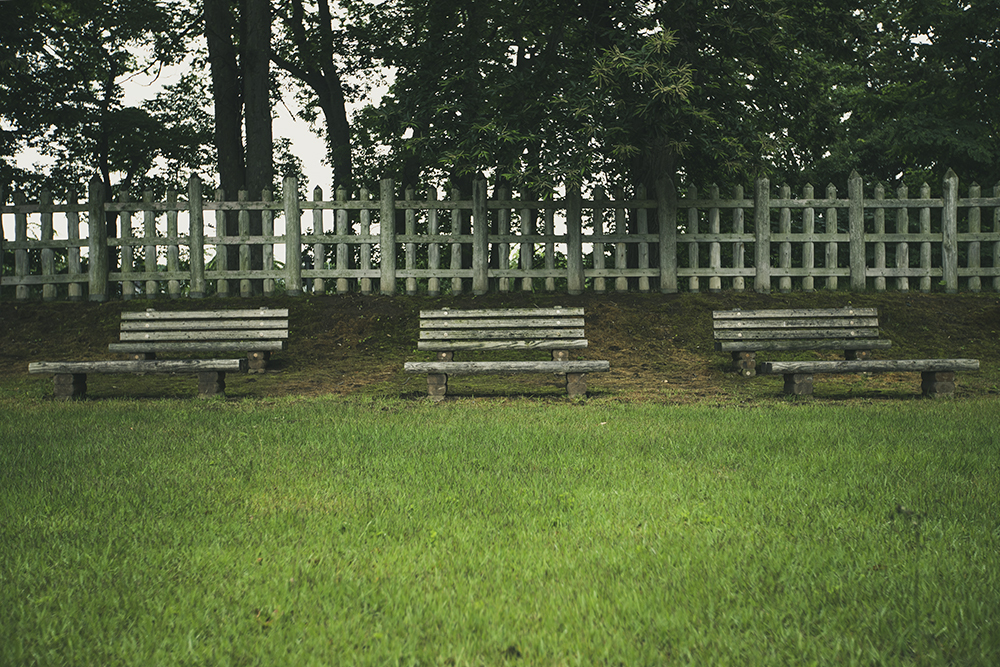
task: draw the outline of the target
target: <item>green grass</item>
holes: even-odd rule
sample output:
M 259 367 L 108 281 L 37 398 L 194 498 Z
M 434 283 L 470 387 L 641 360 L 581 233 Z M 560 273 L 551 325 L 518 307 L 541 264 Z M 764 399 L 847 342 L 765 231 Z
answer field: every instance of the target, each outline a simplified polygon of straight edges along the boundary
M 811 401 L 779 401 L 753 408 L 527 400 L 464 400 L 435 405 L 420 401 L 312 398 L 265 401 L 115 400 L 60 404 L 45 400 L 0 400 L 0 664 L 244 665 L 261 664 L 627 664 L 1000 664 L 1000 431 L 996 399 L 876 402 L 847 406 Z

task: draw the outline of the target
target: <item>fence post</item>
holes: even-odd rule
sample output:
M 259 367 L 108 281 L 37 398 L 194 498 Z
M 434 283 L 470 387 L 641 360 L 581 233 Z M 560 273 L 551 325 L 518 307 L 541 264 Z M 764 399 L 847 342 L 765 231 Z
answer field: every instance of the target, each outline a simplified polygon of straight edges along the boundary
M 967 259 L 967 266 L 975 273 L 968 277 L 968 288 L 970 292 L 977 293 L 981 291 L 982 281 L 978 274 L 981 267 L 981 242 L 977 239 L 968 242 Z M 968 208 L 968 232 L 972 235 L 979 235 L 981 231 L 981 209 L 977 206 Z M 981 198 L 981 188 L 976 182 L 969 186 L 969 198 L 976 199 Z
M 189 286 L 189 295 L 193 298 L 204 298 L 206 290 L 204 244 L 204 216 L 202 183 L 200 178 L 196 173 L 189 178 L 188 187 L 189 213 L 189 239 L 190 269 L 191 274 Z
M 336 209 L 334 221 L 335 233 L 341 237 L 345 237 L 352 233 L 351 225 L 347 208 Z M 336 270 L 345 271 L 350 268 L 350 262 L 351 246 L 347 243 L 342 241 L 336 245 Z M 336 279 L 336 289 L 338 294 L 343 294 L 350 291 L 350 281 L 345 275 Z M 346 202 L 348 198 L 348 191 L 342 186 L 336 189 L 336 197 L 339 202 Z
M 472 255 L 473 273 L 472 286 L 473 294 L 480 295 L 488 292 L 489 227 L 487 217 L 487 207 L 486 200 L 487 184 L 485 180 L 479 179 L 473 182 L 473 244 Z
M 176 209 L 177 197 L 177 190 L 171 189 L 166 192 L 166 200 L 168 204 L 167 217 L 167 231 L 166 235 L 168 244 L 166 258 L 166 268 L 168 272 L 176 272 L 180 271 L 178 237 L 178 213 Z M 180 298 L 180 282 L 176 279 L 170 279 L 167 283 L 167 291 L 170 298 Z
M 755 255 L 755 291 L 763 293 L 770 292 L 771 287 L 770 260 L 770 201 L 769 178 L 758 178 L 755 182 L 754 205 Z
M 67 201 L 73 209 L 67 213 L 67 235 L 70 245 L 67 252 L 67 271 L 70 275 L 78 276 L 82 271 L 80 247 L 78 243 L 80 239 L 79 232 L 79 211 L 74 209 L 78 204 L 78 197 L 75 185 L 70 188 L 67 197 Z M 68 297 L 70 301 L 81 301 L 83 297 L 82 285 L 78 282 L 69 282 L 68 287 Z
M 302 246 L 301 211 L 299 206 L 296 176 L 286 176 L 283 180 L 283 205 L 286 229 L 285 237 L 286 269 L 286 294 L 290 296 L 297 296 L 302 294 Z
M 89 238 L 88 248 L 89 258 L 89 301 L 107 302 L 109 283 L 109 251 L 107 243 L 107 229 L 105 217 L 104 196 L 105 196 L 103 183 L 95 176 L 88 185 L 88 216 Z
M 852 291 L 864 291 L 866 284 L 866 272 L 864 228 L 863 180 L 857 171 L 852 171 L 848 181 L 849 214 L 849 245 L 851 285 Z
M 896 269 L 909 270 L 909 245 L 905 240 L 897 243 L 896 248 Z M 896 227 L 896 235 L 904 235 L 909 233 L 909 224 L 908 207 L 902 206 L 897 210 Z M 909 278 L 904 275 L 900 275 L 896 281 L 897 290 L 904 292 L 909 291 Z M 908 187 L 904 184 L 897 188 L 897 199 L 904 200 L 908 198 Z
M 657 212 L 659 243 L 660 289 L 661 293 L 676 293 L 678 288 L 677 217 L 677 200 L 675 187 L 671 178 L 663 176 L 656 181 Z
M 993 233 L 1000 233 L 1000 206 L 993 208 Z M 993 266 L 996 267 L 1000 266 L 1000 241 L 995 241 L 993 245 Z M 1000 275 L 993 277 L 993 290 L 1000 292 Z M 1000 181 L 993 187 L 993 196 L 1000 199 Z
M 944 178 L 942 224 L 942 269 L 946 293 L 956 293 L 958 289 L 957 207 L 958 203 L 958 178 L 953 170 L 949 169 Z
M 238 265 L 240 274 L 239 289 L 240 296 L 245 298 L 253 295 L 252 281 L 247 277 L 251 269 L 251 248 L 249 243 L 250 229 L 250 211 L 246 206 L 249 199 L 249 192 L 242 188 L 238 193 L 238 201 L 240 205 L 238 212 L 238 234 L 240 238 L 240 243 L 238 247 Z
M 745 246 L 743 241 L 739 239 L 733 242 L 732 252 L 733 254 L 733 267 L 739 269 L 745 268 Z M 744 227 L 745 217 L 744 208 L 733 208 L 732 215 L 732 231 L 734 235 L 741 236 L 744 234 Z M 735 275 L 732 284 L 734 290 L 742 292 L 745 288 L 745 278 L 741 275 Z M 739 201 L 744 199 L 744 193 L 743 186 L 738 185 L 733 187 L 732 194 L 733 199 Z
M 144 256 L 144 269 L 149 274 L 157 274 L 157 247 L 154 242 L 156 238 L 156 214 L 152 206 L 154 193 L 150 190 L 145 190 L 143 194 L 143 202 L 149 207 L 143 212 Z M 159 289 L 159 281 L 147 277 L 145 284 L 145 298 L 152 299 L 157 296 Z
M 584 289 L 584 278 L 582 236 L 582 197 L 579 185 L 567 186 L 567 196 L 566 200 L 567 212 L 567 290 L 570 295 L 580 295 Z
M 51 191 L 45 190 L 40 193 L 39 207 L 41 214 L 41 240 L 50 241 L 54 239 L 53 216 L 51 209 L 53 202 L 53 197 Z M 55 274 L 55 260 L 53 248 L 42 248 L 41 253 L 41 268 L 43 276 L 51 276 Z M 57 294 L 56 285 L 51 283 L 44 283 L 42 289 L 43 301 L 55 300 Z
M 395 279 L 396 267 L 395 238 L 395 218 L 394 179 L 384 177 L 380 184 L 380 246 L 379 250 L 380 262 L 380 292 L 384 295 L 394 295 L 396 291 Z
M 321 242 L 313 244 L 313 267 L 316 271 L 325 269 L 326 245 Z M 325 234 L 324 228 L 323 211 L 321 208 L 317 207 L 312 210 L 313 228 L 313 234 L 320 236 Z M 320 277 L 314 277 L 312 284 L 312 290 L 313 294 L 324 294 L 326 290 L 326 284 L 324 278 Z M 321 202 L 323 197 L 322 188 L 317 185 L 313 191 L 313 202 Z M 338 264 L 336 268 L 338 269 L 343 268 Z

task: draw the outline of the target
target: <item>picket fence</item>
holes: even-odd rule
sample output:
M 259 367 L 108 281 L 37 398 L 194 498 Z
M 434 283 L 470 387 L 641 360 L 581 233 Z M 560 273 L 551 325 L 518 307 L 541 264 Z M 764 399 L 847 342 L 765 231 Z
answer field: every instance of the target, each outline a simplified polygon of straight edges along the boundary
M 104 301 L 110 298 L 234 296 L 316 293 L 446 294 L 524 291 L 681 291 L 829 289 L 1000 291 L 1000 183 L 987 198 L 975 184 L 960 198 L 958 177 L 949 170 L 940 197 L 932 198 L 926 184 L 915 199 L 902 187 L 889 199 L 880 185 L 867 198 L 860 175 L 850 175 L 846 199 L 831 185 L 819 199 L 810 185 L 795 199 L 786 186 L 773 193 L 767 178 L 756 181 L 751 199 L 738 186 L 724 199 L 715 185 L 704 196 L 693 186 L 679 196 L 662 179 L 650 198 L 641 189 L 630 199 L 619 193 L 610 198 L 598 187 L 587 200 L 573 187 L 560 200 L 520 201 L 501 191 L 490 200 L 485 181 L 475 182 L 471 198 L 439 198 L 434 188 L 417 200 L 410 189 L 398 200 L 393 180 L 382 180 L 377 199 L 364 190 L 350 200 L 343 191 L 326 201 L 317 187 L 311 200 L 300 200 L 295 178 L 283 180 L 283 199 L 274 202 L 266 191 L 257 202 L 241 191 L 237 201 L 225 201 L 220 191 L 206 201 L 198 176 L 189 178 L 186 201 L 173 192 L 157 202 L 148 191 L 141 201 L 106 202 L 98 180 L 89 185 L 88 201 L 57 204 L 44 191 L 36 204 L 15 193 L 12 205 L 0 198 L 0 222 L 13 218 L 14 240 L 0 239 L 0 251 L 13 255 L 13 269 L 0 277 L 1 292 L 20 300 L 32 298 Z M 220 267 L 226 246 L 238 247 L 239 268 Z M 107 238 L 105 219 L 109 213 L 118 215 L 119 237 Z M 240 233 L 225 236 L 225 216 L 235 210 Z M 260 211 L 262 233 L 250 235 L 252 211 Z M 64 238 L 55 238 L 55 217 L 63 216 Z M 253 246 L 260 246 L 258 268 L 252 267 Z M 81 223 L 86 224 L 90 234 L 81 236 Z

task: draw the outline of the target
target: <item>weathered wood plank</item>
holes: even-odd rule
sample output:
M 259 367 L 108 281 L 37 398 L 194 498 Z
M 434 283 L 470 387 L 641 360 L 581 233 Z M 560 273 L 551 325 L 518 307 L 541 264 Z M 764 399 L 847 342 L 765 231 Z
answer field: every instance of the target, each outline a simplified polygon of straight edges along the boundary
M 761 362 L 758 367 L 758 374 L 790 374 L 888 372 L 925 372 L 974 371 L 979 369 L 981 363 L 976 359 L 912 359 L 906 360 L 818 361 Z
M 97 373 L 111 374 L 118 373 L 169 373 L 192 372 L 238 372 L 247 370 L 247 359 L 235 359 L 187 360 L 119 360 L 72 362 L 39 362 L 29 363 L 29 373 L 55 374 L 74 374 Z
M 540 350 L 579 349 L 588 347 L 588 341 L 584 339 L 552 339 L 548 340 L 514 340 L 492 341 L 479 340 L 473 341 L 436 341 L 418 341 L 418 350 L 442 351 L 451 350 L 455 351 L 488 350 Z
M 224 319 L 288 317 L 288 309 L 263 309 L 214 310 L 196 311 L 161 311 L 151 310 L 132 312 L 124 312 L 120 315 L 122 320 L 166 320 L 189 319 Z
M 285 349 L 285 341 L 273 340 L 245 341 L 238 340 L 236 341 L 223 341 L 213 342 L 209 341 L 189 342 L 159 342 L 155 341 L 143 342 L 121 342 L 109 344 L 109 351 L 114 353 L 169 352 L 244 352 L 277 351 Z
M 830 309 L 773 309 L 747 310 L 713 311 L 713 318 L 717 320 L 723 319 L 774 318 L 817 317 L 877 317 L 877 308 L 832 308 Z
M 537 318 L 533 319 L 517 318 L 500 318 L 496 319 L 462 319 L 440 320 L 433 319 L 421 320 L 420 325 L 421 329 L 479 329 L 502 328 L 518 328 L 522 329 L 564 327 L 572 327 L 579 328 L 584 326 L 584 318 L 565 318 L 561 319 L 549 318 Z
M 406 362 L 403 369 L 407 372 L 436 374 L 459 375 L 499 374 L 528 372 L 555 373 L 576 373 L 607 372 L 611 369 L 608 361 L 500 361 L 478 362 Z
M 819 328 L 828 327 L 843 327 L 847 328 L 862 327 L 878 327 L 878 321 L 877 317 L 829 318 L 817 318 L 765 319 L 750 318 L 744 319 L 722 320 L 714 322 L 715 330 L 744 328 L 759 329 Z
M 199 330 L 231 330 L 260 329 L 279 330 L 288 326 L 288 320 L 277 319 L 273 320 L 251 319 L 243 320 L 199 320 L 181 320 L 123 321 L 121 325 L 121 331 L 151 331 L 155 330 L 172 331 Z
M 152 341 L 164 341 L 171 340 L 194 341 L 198 340 L 209 341 L 240 340 L 253 339 L 257 340 L 288 339 L 288 330 L 235 330 L 231 331 L 209 330 L 194 330 L 192 331 L 122 331 L 119 338 L 122 342 L 143 340 Z
M 721 331 L 716 331 L 714 335 L 717 340 L 770 340 L 774 339 L 783 340 L 840 338 L 878 338 L 878 330 L 874 328 L 864 328 L 860 329 L 833 329 L 829 330 L 817 329 L 758 330 L 736 331 L 725 330 Z
M 715 350 L 729 352 L 754 351 L 791 351 L 814 350 L 862 350 L 889 349 L 892 344 L 892 340 L 882 339 L 860 339 L 841 339 L 795 340 L 784 341 L 772 340 L 757 341 L 751 340 L 720 341 L 715 343 Z
M 513 318 L 522 317 L 584 317 L 584 308 L 555 308 L 509 309 L 486 309 L 452 310 L 448 309 L 436 310 L 421 310 L 419 315 L 421 319 L 438 318 L 482 318 L 509 317 Z
M 420 340 L 458 340 L 481 339 L 486 340 L 509 339 L 521 339 L 580 338 L 584 337 L 584 329 L 541 329 L 535 330 L 513 329 L 490 329 L 478 330 L 474 329 L 442 330 L 425 330 L 420 332 Z

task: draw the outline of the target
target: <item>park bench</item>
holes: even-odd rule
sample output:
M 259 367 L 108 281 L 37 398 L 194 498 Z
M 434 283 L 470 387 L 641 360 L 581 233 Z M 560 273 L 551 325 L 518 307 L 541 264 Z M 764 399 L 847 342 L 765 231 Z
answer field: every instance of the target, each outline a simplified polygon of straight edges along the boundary
M 588 347 L 584 332 L 584 312 L 582 308 L 547 308 L 460 310 L 452 309 L 420 311 L 418 350 L 435 351 L 438 360 L 427 362 L 405 362 L 405 372 L 427 374 L 428 394 L 433 400 L 441 400 L 446 396 L 448 376 L 518 373 L 550 373 L 564 375 L 568 394 L 572 396 L 586 395 L 586 373 L 610 371 L 609 361 L 569 361 L 569 350 Z M 454 352 L 496 350 L 547 350 L 552 352 L 552 360 L 454 361 Z
M 82 398 L 87 393 L 86 377 L 88 373 L 124 373 L 135 374 L 158 373 L 197 373 L 200 396 L 224 395 L 226 372 L 264 372 L 272 351 L 283 350 L 288 334 L 288 309 L 253 309 L 202 311 L 161 311 L 125 312 L 121 314 L 120 341 L 109 344 L 109 351 L 129 355 L 129 360 L 69 362 L 38 362 L 29 364 L 29 373 L 52 374 L 54 378 L 54 394 L 59 399 Z M 244 352 L 247 358 L 229 359 L 157 359 L 158 354 L 214 354 Z
M 980 363 L 978 359 L 925 359 L 921 360 L 870 360 L 838 361 L 785 361 L 763 362 L 760 366 L 759 373 L 763 375 L 784 375 L 784 394 L 808 395 L 813 393 L 813 375 L 819 373 L 874 373 L 897 372 L 921 372 L 921 394 L 932 398 L 954 395 L 956 374 L 959 371 L 973 371 L 979 369 Z
M 891 348 L 891 341 L 879 338 L 877 308 L 846 308 L 826 309 L 785 309 L 713 311 L 713 322 L 715 346 L 718 351 L 730 352 L 737 372 L 748 377 L 756 374 L 756 353 L 763 351 L 795 351 L 844 350 L 845 359 L 851 361 L 868 360 L 873 350 Z

